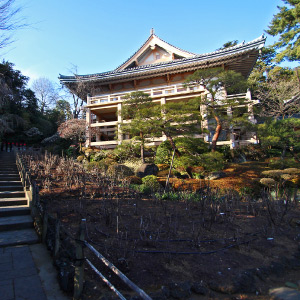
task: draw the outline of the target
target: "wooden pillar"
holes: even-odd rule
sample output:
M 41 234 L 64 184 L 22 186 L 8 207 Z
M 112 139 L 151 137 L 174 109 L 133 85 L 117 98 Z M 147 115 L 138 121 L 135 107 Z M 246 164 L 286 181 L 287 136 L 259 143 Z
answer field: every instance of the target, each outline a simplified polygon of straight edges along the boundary
M 90 146 L 91 140 L 91 132 L 90 134 L 91 126 L 91 112 L 90 108 L 87 108 L 86 111 L 86 145 L 84 146 L 88 147 Z M 87 102 L 89 105 L 91 97 L 89 94 L 87 97 Z
M 251 93 L 250 89 L 248 89 L 246 95 L 246 101 L 248 102 L 247 107 L 248 105 L 248 119 L 251 123 L 255 124 L 256 122 L 256 120 L 254 116 L 253 107 L 253 103 L 251 95 Z
M 118 113 L 118 126 L 117 124 L 118 128 L 118 144 L 121 144 L 123 140 L 123 135 L 121 129 L 121 124 L 123 120 L 122 119 L 121 113 L 122 107 L 122 103 L 118 103 L 117 109 Z
M 164 97 L 162 97 L 160 101 L 161 102 L 161 106 L 165 105 L 166 103 L 166 98 Z M 167 140 L 167 139 L 166 135 L 162 133 L 162 135 L 163 141 Z M 165 113 L 164 109 L 163 108 L 161 109 L 162 111 L 163 116 Z
M 78 240 L 79 240 L 76 244 L 76 260 L 75 265 L 74 286 L 74 290 L 73 299 L 76 300 L 81 298 L 82 290 L 83 290 L 84 274 L 84 250 L 83 250 L 85 238 L 86 223 L 86 219 L 82 219 L 81 222 L 78 234 Z

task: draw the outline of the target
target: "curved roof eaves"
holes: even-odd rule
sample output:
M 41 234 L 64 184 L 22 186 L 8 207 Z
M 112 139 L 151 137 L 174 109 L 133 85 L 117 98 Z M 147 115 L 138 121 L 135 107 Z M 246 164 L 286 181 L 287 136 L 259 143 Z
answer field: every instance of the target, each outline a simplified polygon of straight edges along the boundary
M 176 66 L 194 62 L 214 60 L 215 59 L 234 55 L 235 54 L 241 54 L 253 50 L 257 50 L 261 49 L 264 45 L 266 39 L 262 34 L 262 36 L 254 40 L 247 43 L 242 43 L 235 46 L 219 50 L 212 52 L 201 54 L 196 55 L 192 57 L 179 59 L 171 61 L 152 64 L 140 66 L 128 69 L 118 71 L 118 70 L 109 71 L 101 73 L 90 74 L 86 75 L 66 76 L 60 74 L 59 79 L 63 82 L 75 82 L 79 79 L 84 81 L 87 80 L 91 80 L 104 79 L 112 75 L 117 76 L 142 72 L 142 71 L 149 70 L 158 69 L 171 66 Z

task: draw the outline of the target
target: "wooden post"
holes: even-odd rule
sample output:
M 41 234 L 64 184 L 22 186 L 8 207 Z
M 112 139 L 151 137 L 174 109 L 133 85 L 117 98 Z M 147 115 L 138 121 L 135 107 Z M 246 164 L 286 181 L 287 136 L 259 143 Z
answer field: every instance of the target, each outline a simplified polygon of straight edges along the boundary
M 55 221 L 55 239 L 54 254 L 54 258 L 56 258 L 58 254 L 60 246 L 60 222 L 58 218 Z
M 49 213 L 45 212 L 43 220 L 42 236 L 42 242 L 44 243 L 46 242 L 46 238 L 48 226 L 48 214 Z
M 74 286 L 74 290 L 73 299 L 75 300 L 80 299 L 81 294 L 83 289 L 84 273 L 84 253 L 83 249 L 85 237 L 86 224 L 86 220 L 82 218 L 81 222 L 78 235 L 79 242 L 76 243 L 76 258 L 75 267 Z
M 174 158 L 175 154 L 175 149 L 173 152 L 171 164 L 170 166 L 168 175 L 164 191 L 165 194 L 167 190 L 168 189 L 169 181 L 171 173 L 171 172 L 173 165 Z

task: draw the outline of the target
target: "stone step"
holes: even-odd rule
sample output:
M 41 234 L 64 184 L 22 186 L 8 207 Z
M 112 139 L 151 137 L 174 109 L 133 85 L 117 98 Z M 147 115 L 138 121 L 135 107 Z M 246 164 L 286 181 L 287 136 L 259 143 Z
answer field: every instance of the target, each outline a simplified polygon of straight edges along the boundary
M 12 181 L 0 181 L 0 187 L 3 186 L 22 186 L 22 182 L 20 180 L 16 181 L 10 180 Z
M 16 191 L 24 191 L 22 184 L 21 186 L 17 185 L 5 185 L 7 186 L 3 185 L 5 186 L 0 186 L 0 192 L 4 192 L 9 191 L 9 192 Z
M 28 205 L 28 202 L 26 198 L 24 197 L 22 198 L 0 198 L 0 207 L 17 206 L 24 205 Z
M 7 185 L 5 186 L 0 186 L 0 192 L 3 191 L 22 191 L 24 190 L 22 185 L 20 186 L 15 186 Z
M 0 198 L 18 198 L 22 197 L 21 198 L 25 197 L 25 192 L 23 191 L 3 191 L 1 192 L 0 193 Z
M 29 215 L 23 215 L 19 216 L 15 216 L 1 217 L 0 220 L 0 231 L 9 231 L 20 230 L 29 228 L 33 228 L 33 220 L 31 216 Z
M 14 181 L 20 181 L 20 176 L 15 176 L 11 177 L 6 177 L 0 178 L 0 184 L 1 182 Z
M 13 246 L 18 245 L 26 245 L 38 243 L 39 241 L 37 234 L 34 229 L 23 229 L 25 230 L 10 231 L 0 232 L 0 248 L 3 247 Z
M 25 215 L 29 215 L 30 213 L 30 207 L 29 209 L 28 205 L 21 205 L 19 206 L 14 206 L 0 207 L 0 217 L 18 216 Z
M 0 174 L 0 179 L 4 180 L 8 179 L 7 180 L 14 178 L 14 180 L 18 180 L 19 179 L 20 181 L 20 177 L 19 173 L 17 174 L 13 174 L 9 173 L 11 174 Z
M 9 169 L 10 171 L 10 169 L 14 170 L 18 170 L 17 166 L 15 165 L 5 165 L 1 164 L 1 163 L 0 161 L 1 168 L 0 166 L 0 170 L 5 170 Z

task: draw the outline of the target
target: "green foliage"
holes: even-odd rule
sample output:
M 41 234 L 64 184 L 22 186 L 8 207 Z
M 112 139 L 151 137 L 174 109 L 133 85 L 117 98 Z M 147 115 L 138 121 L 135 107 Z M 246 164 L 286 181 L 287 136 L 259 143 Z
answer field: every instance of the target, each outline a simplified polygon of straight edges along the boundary
M 185 167 L 197 165 L 198 161 L 198 155 L 209 151 L 209 144 L 204 142 L 202 139 L 186 137 L 180 137 L 174 139 L 174 144 L 175 142 L 176 147 L 180 152 L 182 156 L 175 156 L 174 161 L 174 166 L 187 168 Z M 171 145 L 169 141 L 165 141 L 158 146 L 155 158 L 155 164 L 165 164 L 170 165 L 173 153 Z
M 76 160 L 79 162 L 82 162 L 85 158 L 85 156 L 83 155 L 79 155 L 81 156 L 78 156 Z
M 37 100 L 33 91 L 27 88 L 28 78 L 19 71 L 14 69 L 14 64 L 4 61 L 0 65 L 0 75 L 1 73 L 0 83 L 0 139 L 6 140 L 12 142 L 25 142 L 28 144 L 38 144 L 42 139 L 55 133 L 56 127 L 53 121 L 48 116 L 44 116 L 38 111 Z M 32 128 L 38 128 L 43 135 L 26 135 L 26 132 Z
M 219 171 L 225 168 L 226 163 L 224 159 L 224 157 L 222 153 L 216 151 L 216 152 L 205 153 L 200 155 L 199 160 L 199 165 L 203 167 L 204 167 L 205 171 L 210 172 L 215 171 Z
M 172 149 L 171 145 L 169 141 L 163 141 L 158 147 L 156 152 L 155 161 L 156 164 L 165 164 L 169 165 L 171 163 L 172 155 Z
M 105 150 L 101 150 L 96 152 L 95 153 L 91 158 L 92 161 L 101 161 L 101 160 L 106 158 L 107 156 L 107 151 Z
M 294 168 L 298 168 L 300 167 L 300 163 L 295 161 L 295 159 L 293 158 L 287 158 L 287 157 L 283 159 L 274 158 L 269 160 L 269 162 L 268 166 L 273 169 L 279 169 Z
M 133 176 L 134 174 L 134 173 L 131 169 L 124 165 L 120 164 L 113 164 L 108 167 L 107 174 L 112 177 L 115 177 L 124 178 L 128 176 Z
M 214 100 L 216 96 L 224 87 L 228 94 L 232 94 L 237 93 L 244 92 L 247 87 L 247 83 L 245 79 L 241 74 L 231 70 L 226 71 L 222 68 L 212 68 L 208 69 L 202 69 L 198 70 L 193 74 L 189 76 L 186 80 L 186 85 L 190 85 L 194 83 L 202 84 L 211 94 Z
M 267 158 L 268 155 L 266 149 L 262 148 L 261 145 L 251 145 L 244 146 L 233 150 L 234 157 L 241 155 L 245 156 L 245 157 L 247 161 L 261 161 Z
M 279 149 L 283 152 L 291 147 L 296 151 L 296 152 L 300 150 L 300 135 L 299 130 L 296 129 L 300 127 L 300 119 L 292 118 L 281 120 L 271 120 L 262 124 L 258 125 L 258 130 L 260 141 L 263 147 L 275 147 Z
M 86 167 L 88 171 L 96 171 L 101 173 L 106 174 L 106 173 L 108 169 L 109 165 L 102 160 L 103 161 L 93 161 L 88 163 Z
M 222 47 L 216 50 L 221 50 L 231 47 L 236 46 L 238 44 L 238 40 L 232 40 L 234 41 L 229 41 L 225 43 L 224 43 Z
M 235 110 L 245 104 L 245 98 L 231 98 L 225 97 L 225 91 L 228 94 L 233 94 L 245 92 L 247 87 L 247 83 L 245 79 L 241 74 L 231 70 L 226 71 L 221 68 L 212 68 L 210 69 L 202 69 L 198 70 L 187 78 L 185 84 L 188 86 L 193 86 L 196 84 L 200 84 L 204 86 L 208 93 L 203 93 L 203 95 L 192 100 L 194 104 L 201 112 L 209 120 L 214 118 L 215 124 L 215 133 L 212 140 L 212 150 L 215 151 L 217 142 L 223 128 L 224 129 L 228 129 L 234 126 L 244 127 L 250 123 L 247 117 L 248 113 L 243 115 L 239 114 L 235 115 Z M 223 113 L 225 111 L 229 110 L 233 112 L 231 116 Z
M 144 177 L 143 176 L 142 181 L 144 185 L 152 190 L 158 190 L 160 188 L 160 184 L 157 180 L 157 176 L 152 175 L 148 175 Z
M 283 49 L 276 56 L 277 62 L 281 62 L 284 58 L 290 61 L 300 61 L 300 38 L 299 40 L 300 32 L 299 24 L 300 22 L 300 0 L 282 0 L 287 6 L 278 7 L 279 11 L 273 18 L 270 25 L 267 31 L 270 35 L 279 37 L 278 41 L 274 43 L 273 47 L 276 49 Z
M 156 198 L 159 200 L 165 200 L 176 201 L 180 201 L 181 199 L 181 195 L 177 192 L 173 191 L 169 191 L 165 193 L 155 193 Z
M 141 155 L 142 161 L 144 161 L 144 145 L 146 137 L 152 136 L 153 128 L 150 120 L 154 117 L 154 112 L 153 108 L 154 104 L 151 97 L 147 94 L 138 90 L 137 92 L 133 92 L 125 96 L 123 102 L 121 113 L 122 120 L 130 120 L 130 123 L 121 122 L 120 127 L 122 133 L 126 133 L 140 141 Z
M 140 184 L 131 184 L 130 187 L 131 188 L 137 191 L 138 192 L 145 194 L 150 194 L 151 192 L 151 188 L 147 186 L 144 184 L 138 185 Z
M 114 154 L 116 155 L 118 162 L 122 163 L 127 160 L 133 158 L 139 157 L 140 155 L 139 150 L 140 146 L 138 143 L 128 142 L 123 142 L 123 143 L 117 146 L 114 150 Z

